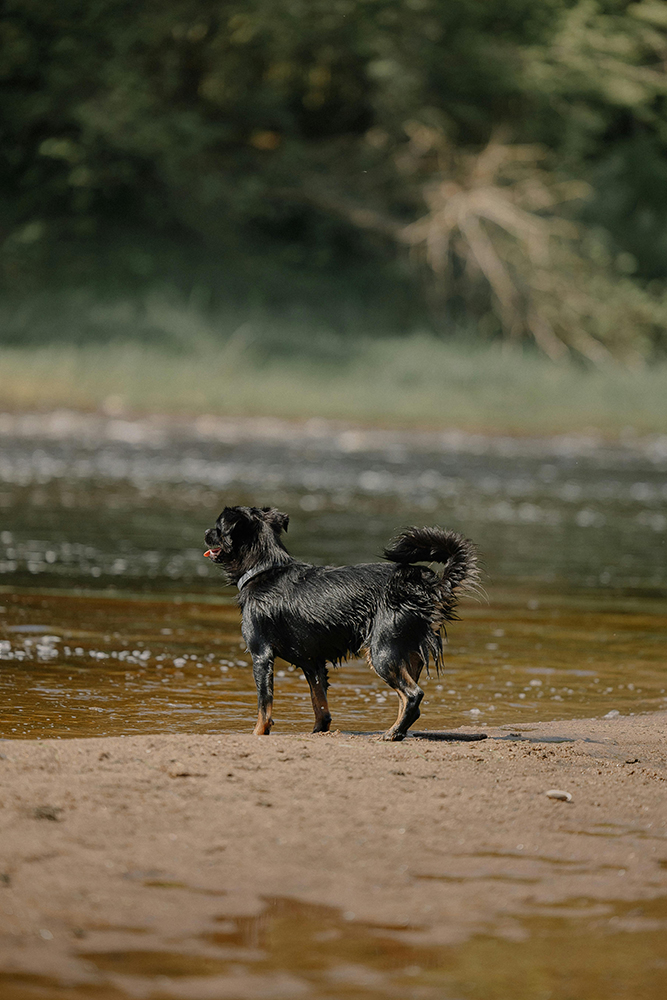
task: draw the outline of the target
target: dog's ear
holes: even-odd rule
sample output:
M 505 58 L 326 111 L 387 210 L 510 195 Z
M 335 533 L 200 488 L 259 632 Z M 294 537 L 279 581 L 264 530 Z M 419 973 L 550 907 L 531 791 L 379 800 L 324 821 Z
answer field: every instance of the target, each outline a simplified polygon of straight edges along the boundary
M 223 550 L 229 554 L 238 545 L 244 542 L 251 533 L 252 525 L 254 519 L 248 508 L 236 507 L 225 507 L 218 520 L 220 539 Z
M 262 507 L 262 511 L 265 521 L 275 529 L 279 533 L 283 531 L 287 532 L 289 521 L 289 515 L 279 511 L 275 508 L 267 507 Z
M 240 507 L 225 507 L 222 512 L 218 520 L 231 527 L 243 520 L 249 520 L 248 515 L 248 509 Z

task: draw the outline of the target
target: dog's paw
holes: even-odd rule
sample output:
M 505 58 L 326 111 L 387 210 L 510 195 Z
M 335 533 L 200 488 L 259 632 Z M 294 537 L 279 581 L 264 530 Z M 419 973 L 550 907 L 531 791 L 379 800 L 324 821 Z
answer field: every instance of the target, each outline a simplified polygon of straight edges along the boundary
M 395 742 L 404 740 L 407 734 L 393 729 L 390 729 L 381 735 L 379 738 L 380 741 L 390 741 Z

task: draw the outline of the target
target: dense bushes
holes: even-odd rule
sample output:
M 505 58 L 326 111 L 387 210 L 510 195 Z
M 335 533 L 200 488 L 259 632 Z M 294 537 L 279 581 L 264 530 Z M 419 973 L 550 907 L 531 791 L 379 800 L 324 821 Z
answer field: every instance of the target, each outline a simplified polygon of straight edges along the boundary
M 375 308 L 379 324 L 407 328 L 425 320 L 440 330 L 462 327 L 512 339 L 532 338 L 553 357 L 570 348 L 598 362 L 613 354 L 632 362 L 664 348 L 667 313 L 663 283 L 667 270 L 667 16 L 660 0 L 483 0 L 163 0 L 6 0 L 0 26 L 2 221 L 2 283 L 9 294 L 21 296 L 50 280 L 75 286 L 94 282 L 109 292 L 168 282 L 214 306 L 217 301 L 287 312 L 300 305 L 339 327 L 367 325 Z

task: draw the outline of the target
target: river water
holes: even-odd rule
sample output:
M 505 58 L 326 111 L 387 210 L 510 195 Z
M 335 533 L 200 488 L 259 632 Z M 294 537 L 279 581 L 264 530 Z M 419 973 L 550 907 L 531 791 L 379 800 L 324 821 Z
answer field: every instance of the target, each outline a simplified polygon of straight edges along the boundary
M 362 430 L 315 421 L 301 426 L 267 420 L 121 420 L 69 413 L 0 417 L 0 650 L 1 722 L 4 737 L 106 735 L 162 731 L 248 731 L 254 716 L 255 694 L 233 597 L 218 568 L 203 559 L 203 533 L 226 503 L 273 504 L 291 514 L 288 548 L 301 559 L 336 564 L 376 560 L 390 536 L 407 524 L 441 524 L 461 531 L 478 544 L 488 600 L 463 602 L 460 621 L 451 626 L 444 673 L 425 680 L 424 727 L 480 726 L 661 708 L 667 704 L 667 437 L 652 437 L 610 445 L 590 434 L 542 440 L 487 437 L 459 433 Z M 331 704 L 337 728 L 373 732 L 389 725 L 395 714 L 395 696 L 358 660 L 332 674 Z M 311 712 L 305 680 L 287 664 L 277 664 L 277 731 L 298 732 L 310 726 Z

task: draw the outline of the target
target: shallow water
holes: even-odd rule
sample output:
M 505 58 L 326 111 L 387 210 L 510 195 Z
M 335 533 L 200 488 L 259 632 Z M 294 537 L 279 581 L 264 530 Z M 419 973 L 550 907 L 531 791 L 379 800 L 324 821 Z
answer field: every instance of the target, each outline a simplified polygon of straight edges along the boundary
M 269 899 L 259 916 L 235 918 L 223 917 L 198 941 L 175 942 L 172 952 L 147 948 L 136 931 L 133 945 L 121 948 L 106 945 L 105 936 L 133 936 L 126 928 L 94 929 L 94 947 L 82 941 L 71 953 L 81 959 L 84 982 L 77 986 L 34 975 L 0 974 L 4 1000 L 67 1000 L 94 995 L 97 1000 L 149 995 L 155 1000 L 166 997 L 235 996 L 266 999 L 291 997 L 371 1000 L 398 997 L 408 1000 L 582 1000 L 663 1000 L 667 959 L 667 900 L 663 897 L 634 903 L 577 899 L 560 906 L 540 907 L 505 927 L 505 938 L 481 933 L 462 945 L 451 947 L 418 944 L 420 928 L 360 923 L 353 914 L 288 899 Z M 152 886 L 156 893 L 189 888 L 166 884 Z
M 251 731 L 256 715 L 256 699 L 249 658 L 239 633 L 239 612 L 232 602 L 204 601 L 200 598 L 81 595 L 34 592 L 0 595 L 5 610 L 0 614 L 0 734 L 6 738 L 41 738 L 171 732 Z M 425 696 L 419 727 L 429 730 L 525 723 L 551 719 L 646 711 L 667 707 L 667 615 L 659 602 L 575 600 L 553 597 L 536 600 L 514 592 L 497 593 L 492 607 L 466 602 L 460 622 L 452 623 L 443 672 L 424 679 Z M 330 704 L 336 729 L 368 732 L 389 728 L 398 707 L 394 693 L 359 659 L 331 671 Z M 278 660 L 275 696 L 276 732 L 309 732 L 313 720 L 307 684 L 300 671 Z
M 0 641 L 1 735 L 5 737 L 98 735 L 163 731 L 247 731 L 255 713 L 255 695 L 233 596 L 218 568 L 202 558 L 202 535 L 225 503 L 274 503 L 292 514 L 288 545 L 296 556 L 318 562 L 342 563 L 374 560 L 394 531 L 409 523 L 441 523 L 462 531 L 479 544 L 489 604 L 464 602 L 461 622 L 452 623 L 444 672 L 425 681 L 422 727 L 431 729 L 529 722 L 541 719 L 644 711 L 664 707 L 667 684 L 667 439 L 655 438 L 612 447 L 588 437 L 527 441 L 455 434 L 344 430 L 315 422 L 305 428 L 268 421 L 236 422 L 203 418 L 196 422 L 107 420 L 68 414 L 0 418 L 0 512 Z M 368 731 L 386 729 L 395 716 L 395 696 L 361 661 L 352 661 L 332 674 L 331 704 L 337 728 Z M 286 664 L 278 664 L 276 691 L 277 732 L 295 732 L 311 727 L 311 709 L 305 680 Z

